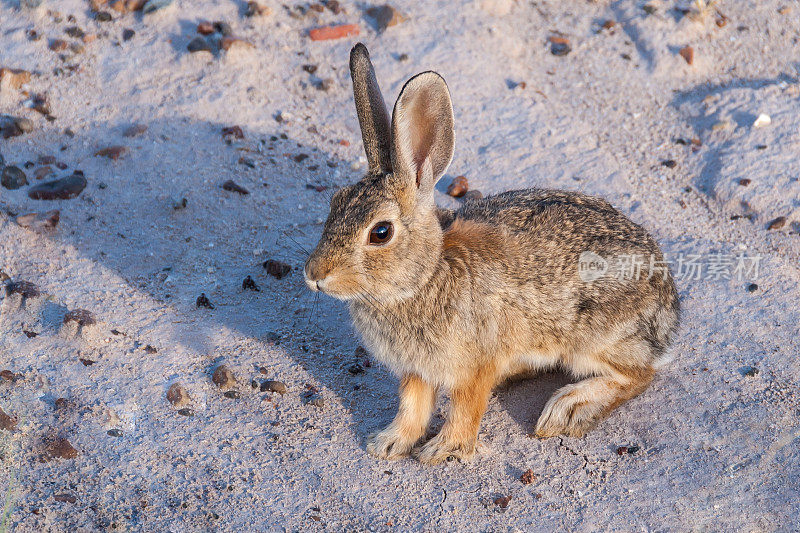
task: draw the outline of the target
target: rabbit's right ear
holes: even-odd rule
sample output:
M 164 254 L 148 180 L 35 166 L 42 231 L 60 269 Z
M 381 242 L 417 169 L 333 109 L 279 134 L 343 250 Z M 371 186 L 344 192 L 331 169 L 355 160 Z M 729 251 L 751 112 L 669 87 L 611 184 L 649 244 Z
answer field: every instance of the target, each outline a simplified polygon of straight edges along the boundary
M 454 152 L 454 118 L 450 94 L 444 79 L 437 73 L 430 71 L 413 76 L 403 87 L 394 108 L 392 122 L 392 162 L 395 175 L 399 176 L 406 183 L 406 189 L 414 191 L 417 202 L 432 203 L 434 186 L 448 168 Z
M 391 173 L 390 136 L 389 116 L 384 102 L 366 46 L 358 42 L 352 49 L 350 55 L 350 68 L 357 114 L 361 129 L 363 142 L 368 162 L 370 173 Z

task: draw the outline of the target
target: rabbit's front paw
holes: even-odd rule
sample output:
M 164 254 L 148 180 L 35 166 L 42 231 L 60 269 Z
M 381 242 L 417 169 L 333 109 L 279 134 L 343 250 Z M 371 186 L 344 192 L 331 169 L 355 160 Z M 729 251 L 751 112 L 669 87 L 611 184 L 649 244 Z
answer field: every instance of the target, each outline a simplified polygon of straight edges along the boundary
M 470 461 L 475 454 L 476 442 L 466 443 L 449 440 L 440 433 L 435 437 L 423 445 L 414 449 L 413 454 L 421 463 L 430 464 L 438 464 L 448 460 L 457 459 L 463 461 Z
M 383 459 L 393 460 L 402 458 L 408 456 L 415 442 L 403 435 L 399 430 L 392 426 L 390 426 L 380 432 L 368 436 L 366 450 L 373 456 Z

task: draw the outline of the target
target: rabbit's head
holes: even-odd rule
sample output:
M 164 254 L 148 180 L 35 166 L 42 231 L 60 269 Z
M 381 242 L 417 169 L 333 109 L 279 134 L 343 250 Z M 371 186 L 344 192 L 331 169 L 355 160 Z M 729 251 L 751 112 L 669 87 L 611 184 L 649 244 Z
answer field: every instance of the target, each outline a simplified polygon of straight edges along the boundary
M 394 107 L 391 124 L 366 47 L 360 43 L 351 50 L 350 65 L 356 108 L 369 167 L 366 175 L 361 180 L 334 193 L 321 239 L 305 265 L 304 274 L 308 286 L 344 300 L 358 299 L 386 301 L 407 298 L 429 278 L 441 253 L 442 234 L 434 202 L 434 186 L 450 164 L 454 145 L 454 120 L 449 91 L 442 77 L 434 72 L 423 72 L 410 79 L 404 86 Z

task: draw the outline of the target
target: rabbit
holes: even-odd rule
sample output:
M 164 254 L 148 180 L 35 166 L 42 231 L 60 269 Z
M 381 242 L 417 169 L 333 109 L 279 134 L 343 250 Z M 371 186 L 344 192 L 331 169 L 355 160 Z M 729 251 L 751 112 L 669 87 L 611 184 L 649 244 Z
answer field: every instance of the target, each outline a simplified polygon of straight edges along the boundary
M 442 76 L 429 70 L 413 77 L 403 86 L 390 119 L 366 47 L 359 42 L 351 51 L 350 66 L 356 107 L 369 169 L 361 180 L 334 193 L 320 240 L 303 267 L 307 287 L 348 302 L 352 322 L 368 351 L 399 377 L 399 407 L 396 417 L 385 429 L 367 438 L 367 452 L 382 459 L 396 459 L 412 455 L 427 465 L 454 459 L 469 461 L 475 453 L 479 426 L 494 386 L 512 377 L 559 366 L 581 380 L 557 390 L 546 404 L 534 430 L 540 439 L 561 435 L 581 437 L 614 408 L 642 392 L 667 360 L 667 350 L 679 324 L 679 301 L 671 273 L 654 238 L 604 200 L 574 192 L 534 189 L 512 191 L 467 202 L 455 212 L 435 206 L 434 186 L 448 168 L 454 152 L 454 117 L 449 90 Z M 450 394 L 450 408 L 442 429 L 425 443 L 424 438 L 440 390 Z

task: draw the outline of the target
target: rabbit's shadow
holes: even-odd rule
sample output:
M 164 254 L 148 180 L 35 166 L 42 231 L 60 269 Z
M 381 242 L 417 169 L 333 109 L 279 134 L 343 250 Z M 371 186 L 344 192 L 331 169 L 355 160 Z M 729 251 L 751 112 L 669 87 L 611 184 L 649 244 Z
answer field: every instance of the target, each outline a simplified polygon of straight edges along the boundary
M 494 399 L 500 408 L 506 412 L 520 427 L 527 434 L 533 435 L 535 425 L 546 403 L 558 389 L 565 385 L 577 381 L 564 372 L 556 370 L 547 372 L 527 373 L 512 377 L 497 386 L 494 392 Z

